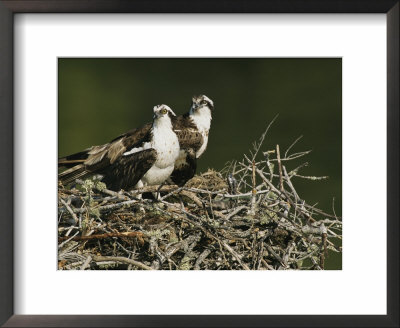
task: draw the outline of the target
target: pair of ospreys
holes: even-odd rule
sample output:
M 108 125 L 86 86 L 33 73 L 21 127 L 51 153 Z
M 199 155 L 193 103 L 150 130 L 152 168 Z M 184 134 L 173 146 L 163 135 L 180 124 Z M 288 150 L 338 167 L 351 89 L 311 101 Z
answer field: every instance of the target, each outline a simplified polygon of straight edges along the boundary
M 196 161 L 204 152 L 207 146 L 209 132 L 214 106 L 213 101 L 204 95 L 192 97 L 192 104 L 189 112 L 179 116 L 175 115 L 171 108 L 163 104 L 154 107 L 153 122 L 132 130 L 103 145 L 91 147 L 81 152 L 58 159 L 58 166 L 68 168 L 59 174 L 59 180 L 65 185 L 73 182 L 77 179 L 83 179 L 95 175 L 100 175 L 107 188 L 115 191 L 139 188 L 148 185 L 158 185 L 170 178 L 174 184 L 181 186 L 194 176 L 196 169 Z

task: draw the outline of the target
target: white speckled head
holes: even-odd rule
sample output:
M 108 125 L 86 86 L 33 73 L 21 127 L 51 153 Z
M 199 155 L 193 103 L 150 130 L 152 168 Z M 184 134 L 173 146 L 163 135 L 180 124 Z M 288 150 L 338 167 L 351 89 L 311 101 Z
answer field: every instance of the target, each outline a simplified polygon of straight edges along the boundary
M 207 107 L 211 110 L 215 109 L 214 108 L 214 104 L 212 100 L 208 97 L 205 95 L 200 95 L 196 96 L 193 96 L 192 98 L 192 102 L 191 111 L 192 113 L 201 109 L 202 108 Z
M 153 110 L 154 114 L 153 118 L 155 119 L 156 118 L 162 117 L 166 115 L 172 116 L 176 116 L 176 115 L 169 106 L 168 106 L 164 104 L 160 105 L 154 106 Z

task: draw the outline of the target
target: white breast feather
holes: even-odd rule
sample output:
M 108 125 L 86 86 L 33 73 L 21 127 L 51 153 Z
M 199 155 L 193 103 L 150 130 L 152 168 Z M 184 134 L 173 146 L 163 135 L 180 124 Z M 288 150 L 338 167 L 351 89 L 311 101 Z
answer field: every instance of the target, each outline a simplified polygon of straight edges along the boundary
M 208 141 L 208 136 L 210 128 L 212 118 L 210 109 L 208 107 L 204 107 L 199 110 L 191 114 L 191 117 L 193 121 L 197 127 L 199 132 L 202 134 L 203 138 L 203 143 L 199 150 L 198 150 L 196 154 L 196 158 L 198 158 L 203 154 L 206 149 Z
M 153 139 L 148 147 L 157 150 L 157 159 L 153 165 L 142 178 L 142 182 L 146 185 L 154 185 L 163 183 L 171 174 L 174 168 L 175 161 L 179 155 L 180 148 L 178 139 L 175 133 L 173 132 L 171 123 L 169 119 L 165 118 L 158 121 L 158 124 L 153 125 Z
M 127 156 L 132 154 L 135 153 L 151 148 L 151 144 L 150 142 L 146 142 L 140 147 L 133 148 L 127 152 L 123 153 L 123 156 Z
M 184 150 L 180 150 L 179 155 L 175 162 L 175 167 L 178 168 L 179 168 L 186 165 L 186 151 Z

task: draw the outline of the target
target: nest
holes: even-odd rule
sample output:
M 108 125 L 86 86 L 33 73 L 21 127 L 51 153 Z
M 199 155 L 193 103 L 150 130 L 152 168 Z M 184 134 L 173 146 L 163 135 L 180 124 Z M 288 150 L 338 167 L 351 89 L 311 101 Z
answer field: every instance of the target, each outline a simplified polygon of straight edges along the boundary
M 193 178 L 183 187 L 171 185 L 145 187 L 139 190 L 115 192 L 109 190 L 100 180 L 77 181 L 77 185 L 70 190 L 59 184 L 58 195 L 59 204 L 58 233 L 58 267 L 62 270 L 86 269 L 99 270 L 148 270 L 152 269 L 165 270 L 283 270 L 291 269 L 318 270 L 324 269 L 327 252 L 341 252 L 342 220 L 334 214 L 328 214 L 308 204 L 298 196 L 292 180 L 299 178 L 314 180 L 327 177 L 307 177 L 298 174 L 305 163 L 288 171 L 287 163 L 309 154 L 305 152 L 288 155 L 289 149 L 281 159 L 278 146 L 271 151 L 259 152 L 265 133 L 249 156 L 244 156 L 243 160 L 230 162 L 221 172 L 210 170 Z M 140 195 L 151 192 L 157 196 L 147 199 Z

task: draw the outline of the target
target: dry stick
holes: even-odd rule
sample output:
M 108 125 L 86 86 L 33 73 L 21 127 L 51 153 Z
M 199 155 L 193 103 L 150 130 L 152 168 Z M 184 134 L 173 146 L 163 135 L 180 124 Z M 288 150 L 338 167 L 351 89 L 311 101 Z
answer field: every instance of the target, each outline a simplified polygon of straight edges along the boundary
M 295 203 L 293 201 L 287 194 L 283 189 L 283 192 L 280 191 L 266 178 L 261 170 L 257 169 L 257 172 L 266 184 L 274 191 L 280 196 L 284 199 L 285 199 L 289 202 L 291 206 L 296 207 Z M 301 212 L 301 214 L 305 215 L 311 222 L 315 222 L 316 220 L 313 218 L 307 213 Z
M 314 250 L 312 251 L 309 253 L 308 253 L 302 257 L 296 259 L 296 262 L 304 261 L 306 259 L 311 257 L 316 254 L 318 250 Z
M 247 206 L 241 205 L 243 206 L 238 206 L 236 209 L 232 210 L 229 214 L 225 216 L 225 219 L 228 220 L 232 217 L 234 216 L 242 210 L 247 208 Z
M 286 159 L 288 157 L 288 153 L 293 146 L 304 136 L 300 135 L 287 149 L 285 152 L 285 154 L 284 155 Z
M 107 194 L 111 196 L 113 196 L 121 200 L 129 200 L 129 198 L 128 197 L 121 194 L 122 193 L 117 192 L 107 189 L 102 189 L 95 186 L 95 189 L 99 191 L 100 192 Z M 82 182 L 83 184 L 83 181 Z
M 67 210 L 71 215 L 75 222 L 76 225 L 79 221 L 79 220 L 74 212 L 68 204 L 60 197 L 60 199 L 61 203 L 65 206 Z
M 266 129 L 261 136 L 260 140 L 259 138 L 258 146 L 256 142 L 254 148 L 255 150 L 255 154 L 254 152 L 253 157 L 252 159 L 254 160 L 258 153 L 260 149 L 269 130 L 272 125 L 279 115 L 280 114 L 277 114 L 268 125 Z
M 179 206 L 172 204 L 162 200 L 161 202 L 165 204 L 172 209 L 175 208 L 179 211 L 175 212 L 175 213 L 179 215 L 179 218 L 186 222 L 196 226 L 202 230 L 206 236 L 208 236 L 214 239 L 219 243 L 221 244 L 221 241 L 215 236 L 208 231 L 200 224 L 198 222 L 187 219 L 185 216 L 181 215 L 183 213 L 192 218 L 200 222 L 202 222 L 203 221 L 199 218 L 183 209 L 177 207 Z M 166 214 L 172 218 L 172 219 L 176 219 L 176 218 L 172 216 L 170 212 L 158 208 L 160 211 Z M 238 261 L 245 269 L 247 266 L 241 262 L 240 258 L 239 257 Z M 233 253 L 232 256 L 233 254 L 236 259 L 236 257 Z M 224 247 L 226 246 L 225 244 Z
M 333 215 L 327 213 L 319 209 L 313 207 L 313 206 L 306 204 L 304 204 L 304 207 L 308 208 L 312 210 L 316 213 L 327 217 L 334 218 L 338 219 L 340 222 L 341 217 L 336 217 Z
M 246 270 L 250 270 L 250 268 L 244 263 L 242 263 L 241 258 L 242 260 L 242 256 L 241 256 L 235 252 L 232 248 L 223 241 L 220 241 L 221 243 L 224 247 L 229 252 L 233 255 L 242 267 Z
M 338 220 L 337 217 L 335 209 L 335 197 L 333 197 L 332 202 L 332 210 L 336 219 L 337 220 Z
M 243 258 L 238 254 L 228 245 L 223 241 L 222 241 L 211 233 L 203 228 L 201 225 L 196 222 L 189 220 L 184 217 L 181 218 L 186 221 L 199 227 L 205 234 L 210 236 L 223 246 L 227 251 L 233 255 L 233 256 L 245 270 L 250 270 L 248 266 L 240 260 Z M 182 211 L 189 216 L 195 217 L 195 216 L 183 210 Z
M 320 251 L 320 265 L 322 269 L 324 269 L 325 261 L 325 256 L 327 252 L 327 230 L 323 223 L 320 228 L 321 230 L 322 237 Z
M 255 167 L 255 162 L 253 159 L 252 164 L 252 189 L 251 204 L 251 208 L 249 214 L 254 216 L 255 214 L 256 192 L 257 194 L 256 185 Z
M 282 167 L 280 155 L 280 151 L 278 143 L 276 146 L 277 156 L 279 172 L 280 184 L 280 191 L 283 192 L 284 192 L 283 182 Z
M 291 254 L 291 253 L 295 247 L 295 243 L 293 242 L 291 242 L 289 246 L 287 248 L 283 257 L 284 262 L 287 267 L 289 266 L 288 261 Z
M 190 199 L 198 206 L 202 207 L 203 205 L 202 201 L 192 192 L 187 191 L 183 190 L 179 193 L 182 194 L 184 196 L 188 197 Z
M 96 209 L 100 211 L 100 212 L 105 211 L 107 211 L 117 209 L 125 206 L 129 206 L 128 207 L 138 203 L 140 202 L 137 200 L 128 200 L 130 201 L 126 201 L 119 203 L 108 205 L 96 207 L 93 207 L 93 209 Z M 88 209 L 84 208 L 79 208 L 77 209 L 73 209 L 74 213 L 86 213 Z
M 213 221 L 215 221 L 214 211 L 213 209 L 211 195 L 207 195 L 209 196 L 209 207 L 207 208 L 204 204 L 204 207 L 203 207 L 207 216 L 208 216 L 208 210 L 208 208 L 210 212 L 212 216 Z
M 259 270 L 261 265 L 261 261 L 263 257 L 264 253 L 264 239 L 262 239 L 259 245 L 259 248 L 257 256 L 258 257 L 256 270 Z
M 162 256 L 155 260 L 153 262 L 151 267 L 154 269 L 158 270 L 163 264 L 166 260 L 170 260 L 170 257 L 182 248 L 183 248 L 190 243 L 194 242 L 196 236 L 193 235 L 167 248 Z
M 264 266 L 269 270 L 275 270 L 275 268 L 269 264 L 262 258 L 261 259 L 261 264 L 262 262 Z
M 266 247 L 269 253 L 271 253 L 279 262 L 283 267 L 287 267 L 286 266 L 283 259 L 274 251 L 270 245 L 266 244 Z
M 315 267 L 319 270 L 323 270 L 322 269 L 320 266 L 312 256 L 311 258 L 310 258 Z
M 226 258 L 225 253 L 222 246 L 220 241 L 218 240 L 217 239 L 218 246 L 223 258 L 224 263 L 227 268 L 231 269 L 231 265 L 230 267 L 228 260 Z
M 175 190 L 173 190 L 159 199 L 163 200 L 173 195 L 174 194 L 178 193 L 184 188 L 182 187 L 179 188 Z
M 297 205 L 300 198 L 299 197 L 294 187 L 288 174 L 285 166 L 284 165 L 282 166 L 283 170 L 286 180 L 287 183 L 292 192 L 295 197 L 295 205 L 294 209 L 295 213 L 294 216 L 296 220 L 297 214 L 297 209 L 298 211 Z
M 176 185 L 151 185 L 153 186 L 148 186 L 138 189 L 132 190 L 130 193 L 133 195 L 139 194 L 147 192 L 158 192 L 156 191 L 162 192 L 160 191 L 170 192 L 181 188 Z
M 320 177 L 314 176 L 305 176 L 296 174 L 292 176 L 296 177 L 309 180 L 324 180 L 329 178 L 329 176 L 318 176 Z
M 287 194 L 283 192 L 284 193 L 279 192 L 272 184 L 263 174 L 263 172 L 258 169 L 257 168 L 257 172 L 260 176 L 271 188 L 273 190 L 279 194 L 281 196 L 287 199 L 292 205 L 292 206 L 296 206 L 294 203 Z M 307 213 L 301 212 L 302 214 L 307 216 L 308 220 L 309 218 L 311 222 L 315 222 L 316 220 L 313 218 Z M 329 242 L 330 245 L 332 243 L 328 241 L 327 241 L 325 242 Z M 302 232 L 304 233 L 303 230 Z M 277 150 L 278 152 L 278 149 Z
M 305 156 L 312 152 L 309 150 L 307 151 L 296 153 L 293 154 L 288 157 L 281 158 L 281 160 L 282 162 L 287 161 L 291 161 Z M 258 162 L 255 163 L 258 165 L 263 164 L 267 164 L 267 162 L 266 160 L 262 160 Z M 273 159 L 269 159 L 270 162 L 277 162 L 277 159 L 271 158 Z M 275 152 L 275 150 L 274 150 L 270 152 Z M 236 171 L 238 172 L 242 171 L 242 168 L 240 171 Z
M 239 181 L 237 185 L 237 189 L 240 190 L 242 183 L 246 184 L 247 185 L 246 181 L 245 180 L 246 176 L 247 178 L 247 171 L 248 167 L 246 165 L 246 170 L 241 176 Z M 241 161 L 243 162 L 239 162 L 240 165 L 244 166 L 244 160 Z M 245 154 L 244 157 L 249 161 L 250 161 Z
M 227 220 L 227 218 L 221 211 L 215 210 L 211 207 L 213 206 L 210 206 L 210 208 L 212 212 L 213 216 L 219 217 L 220 218 L 224 220 Z
M 193 248 L 197 245 L 201 238 L 201 233 L 197 233 L 189 237 L 194 237 L 192 242 L 186 241 L 184 248 L 185 254 L 181 260 L 179 265 L 179 269 L 186 269 L 185 263 L 189 263 L 190 266 L 190 260 L 192 259 L 193 255 Z M 188 267 L 191 268 L 191 266 Z
M 283 161 L 287 161 L 299 158 L 309 154 L 313 150 L 308 150 L 306 151 L 298 152 L 288 156 L 288 157 L 280 159 Z M 271 160 L 274 161 L 276 160 Z
M 311 150 L 303 152 L 299 153 L 296 153 L 289 156 L 290 157 L 281 158 L 281 162 L 286 161 L 291 161 L 295 159 L 300 158 L 307 155 L 307 154 L 311 153 Z M 271 162 L 276 162 L 279 160 L 273 158 L 266 161 L 267 160 L 263 160 L 256 162 L 257 167 L 258 166 L 262 164 L 267 164 L 268 166 L 268 161 Z M 303 163 L 298 167 L 291 171 L 295 171 L 299 169 L 305 165 L 308 165 L 308 163 Z M 236 174 L 240 173 L 246 169 L 244 168 L 242 168 L 235 172 L 235 174 Z M 268 152 L 275 153 L 275 150 L 272 150 Z M 244 157 L 248 160 L 249 160 L 247 156 L 245 154 Z M 244 163 L 240 162 L 238 163 L 244 165 L 242 164 Z M 277 176 L 279 175 L 275 175 L 273 176 Z
M 152 270 L 152 268 L 140 262 L 130 259 L 122 257 L 108 256 L 99 256 L 91 254 L 90 256 L 92 257 L 95 262 L 109 262 L 107 261 L 119 262 L 127 264 L 131 264 L 142 269 L 147 270 Z
M 284 165 L 282 167 L 286 180 L 286 181 L 292 192 L 295 197 L 296 204 L 298 203 L 299 197 L 294 187 L 288 174 Z
M 223 245 L 225 249 L 233 255 L 233 256 L 245 270 L 250 270 L 248 266 L 244 263 L 241 260 L 241 256 L 238 254 L 228 245 L 210 232 L 206 230 L 203 226 L 201 226 L 198 222 L 190 220 L 183 216 L 181 218 L 185 221 L 191 224 L 195 225 L 199 228 L 204 232 L 206 236 L 210 236 L 218 242 Z M 192 217 L 201 222 L 201 220 L 194 215 L 182 209 L 180 210 L 185 214 L 190 217 Z
M 211 252 L 211 249 L 206 248 L 201 254 L 200 254 L 196 261 L 194 266 L 194 270 L 199 270 L 200 268 L 201 263 L 204 261 Z
M 290 176 L 292 176 L 296 175 L 299 170 L 304 167 L 308 166 L 310 164 L 307 162 L 305 162 L 301 164 L 300 165 L 293 169 L 289 172 L 290 174 Z
M 252 195 L 252 192 L 245 193 L 239 194 L 235 194 L 223 193 L 224 190 L 214 191 L 210 191 L 202 189 L 196 188 L 189 188 L 183 187 L 183 189 L 194 193 L 200 193 L 207 194 L 224 197 L 225 198 L 246 198 Z M 269 192 L 269 190 L 264 190 L 260 191 L 257 191 L 257 194 L 261 194 Z
M 247 192 L 249 193 L 237 194 L 233 195 L 229 194 L 224 194 L 220 193 L 216 194 L 225 198 L 248 198 L 250 195 L 250 198 L 253 194 L 253 192 Z M 260 191 L 256 191 L 256 195 L 268 193 L 271 190 L 262 190 Z
M 68 239 L 68 237 L 59 237 L 58 240 L 60 241 L 67 240 L 82 241 L 84 240 L 101 239 L 113 237 L 135 237 L 139 239 L 139 241 L 143 241 L 143 233 L 138 231 L 132 231 L 130 232 L 119 232 L 109 233 L 99 234 L 87 236 L 76 236 L 76 235 Z
M 85 270 L 86 268 L 92 260 L 92 257 L 89 255 L 86 259 L 82 266 L 81 266 L 80 270 Z
M 300 235 L 304 237 L 307 237 L 307 235 L 314 234 L 321 234 L 321 236 L 324 232 L 323 231 L 332 233 L 335 237 L 336 236 L 341 239 L 340 236 L 337 235 L 332 231 L 330 229 L 326 229 L 326 228 L 323 222 L 317 221 L 321 223 L 322 224 L 317 227 L 315 227 L 307 225 L 303 226 L 299 226 L 296 222 L 288 221 L 291 224 L 296 228 L 299 229 L 298 231 L 293 229 L 293 231 Z M 336 246 L 330 240 L 326 239 L 326 243 L 330 246 L 336 249 Z M 315 221 L 312 222 L 317 222 L 316 220 L 311 217 L 310 218 Z M 276 212 L 277 214 L 282 216 L 283 217 L 279 212 Z
M 158 270 L 160 266 L 163 263 L 167 260 L 167 258 L 164 254 L 159 248 L 157 242 L 157 240 L 155 236 L 153 236 L 150 240 L 149 245 L 150 243 L 150 248 L 154 254 L 155 253 L 157 255 L 157 259 L 155 259 L 152 263 L 151 268 L 154 270 Z
M 265 177 L 263 173 L 260 169 L 256 168 L 256 171 L 258 174 L 262 179 L 271 189 L 273 191 L 278 195 L 285 199 L 288 197 L 280 191 Z
M 73 236 L 68 238 L 69 237 L 65 237 L 67 238 L 65 241 L 58 245 L 58 249 L 62 248 L 62 247 L 70 241 L 76 236 L 80 233 L 79 232 L 78 230 Z M 66 238 L 64 237 L 58 237 L 61 238 Z

